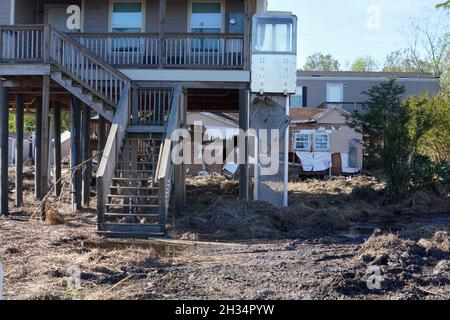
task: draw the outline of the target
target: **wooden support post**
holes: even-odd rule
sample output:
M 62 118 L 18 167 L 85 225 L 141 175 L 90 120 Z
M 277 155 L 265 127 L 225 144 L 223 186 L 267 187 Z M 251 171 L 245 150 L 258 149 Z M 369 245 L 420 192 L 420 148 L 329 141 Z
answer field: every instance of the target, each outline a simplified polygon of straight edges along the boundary
M 249 138 L 245 137 L 245 141 L 244 150 L 239 150 L 239 156 L 240 160 L 239 169 L 240 184 L 239 191 L 240 200 L 249 201 L 248 184 L 248 171 L 249 167 L 248 162 L 248 139 Z M 239 90 L 239 128 L 246 132 L 249 128 L 249 94 L 248 90 Z
M 75 167 L 79 166 L 81 162 L 80 145 L 80 121 L 81 123 L 80 101 L 76 97 L 72 95 L 71 98 L 71 168 L 73 171 Z M 81 210 L 81 169 L 79 168 L 72 172 L 71 190 L 72 196 L 72 206 L 74 211 Z
M 41 199 L 41 181 L 40 183 L 42 166 L 41 164 L 42 158 L 41 159 L 42 147 L 41 143 L 42 133 L 42 98 L 38 97 L 36 100 L 36 108 L 35 112 L 36 118 L 35 139 L 34 143 L 35 149 L 35 195 L 36 199 Z
M 139 108 L 139 89 L 137 88 L 133 88 L 132 91 L 132 105 L 131 103 L 132 108 L 131 112 L 132 116 L 132 124 L 136 124 L 135 125 L 139 124 L 138 114 Z
M 162 69 L 166 63 L 166 54 L 165 37 L 165 33 L 166 11 L 166 0 L 159 0 L 159 68 Z
M 90 145 L 90 117 L 90 108 L 85 104 L 83 105 L 82 128 L 82 160 L 83 164 L 82 175 L 82 203 L 85 208 L 89 208 L 90 204 L 90 187 L 92 172 L 91 167 L 92 161 L 87 161 L 91 158 Z
M 55 196 L 58 197 L 61 195 L 61 189 L 62 185 L 60 180 L 61 178 L 61 163 L 62 159 L 61 154 L 61 106 L 60 102 L 56 102 L 53 107 L 54 117 L 54 151 L 55 173 Z
M 185 208 L 186 192 L 186 166 L 184 162 L 179 165 L 175 165 L 175 209 L 177 217 L 181 215 Z M 180 118 L 180 128 L 184 128 L 186 126 L 187 116 L 187 96 L 186 91 L 183 91 L 181 99 Z
M 105 118 L 100 115 L 99 114 L 98 131 L 98 144 L 97 151 L 98 155 L 97 162 L 98 160 L 98 165 L 100 165 L 101 160 L 103 152 L 102 152 L 105 146 L 106 142 L 106 122 Z
M 15 203 L 16 207 L 21 207 L 23 204 L 23 159 L 24 123 L 24 114 L 23 95 L 18 93 L 15 98 L 16 102 L 16 118 L 15 151 L 15 167 L 16 171 L 15 184 Z
M 41 183 L 41 188 L 40 199 L 42 200 L 46 195 L 48 191 L 49 183 L 49 154 L 50 132 L 50 119 L 49 115 L 50 109 L 50 76 L 44 76 L 43 79 L 42 107 L 41 114 L 42 112 L 42 133 L 40 142 L 41 144 L 41 166 L 42 166 L 40 179 Z
M 243 64 L 243 69 L 246 70 L 250 70 L 251 56 L 251 54 L 250 50 L 251 46 L 250 42 L 251 40 L 252 18 L 252 5 L 250 0 L 245 0 L 244 3 L 244 41 Z
M 9 215 L 8 206 L 8 140 L 8 130 L 9 125 L 8 121 L 9 115 L 9 103 L 8 99 L 9 95 L 9 90 L 0 84 L 0 215 Z

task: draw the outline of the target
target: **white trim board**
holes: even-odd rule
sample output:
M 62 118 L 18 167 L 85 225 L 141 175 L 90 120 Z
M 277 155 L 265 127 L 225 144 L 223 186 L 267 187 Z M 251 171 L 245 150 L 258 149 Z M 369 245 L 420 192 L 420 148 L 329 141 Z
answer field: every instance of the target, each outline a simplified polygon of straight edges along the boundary
M 250 82 L 250 71 L 234 70 L 170 70 L 148 69 L 120 69 L 121 72 L 134 81 L 172 81 L 176 82 L 181 81 L 187 82 L 192 81 L 217 82 Z
M 297 80 L 306 80 L 311 81 L 309 80 L 320 81 L 389 81 L 390 79 L 391 78 L 383 77 L 297 77 Z M 441 80 L 438 78 L 397 78 L 397 81 L 414 82 L 438 82 Z

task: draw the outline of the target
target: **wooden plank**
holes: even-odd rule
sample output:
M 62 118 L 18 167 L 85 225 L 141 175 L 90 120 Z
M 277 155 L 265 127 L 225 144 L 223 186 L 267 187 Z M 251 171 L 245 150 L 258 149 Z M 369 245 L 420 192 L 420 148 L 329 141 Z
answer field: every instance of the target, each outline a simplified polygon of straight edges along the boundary
M 41 156 L 42 150 L 41 142 L 42 134 L 42 97 L 37 97 L 36 102 L 36 108 L 35 112 L 36 118 L 35 141 L 35 195 L 36 199 L 41 199 L 41 182 L 40 184 L 42 166 L 41 164 L 42 160 Z
M 82 126 L 82 162 L 84 163 L 82 171 L 82 202 L 84 208 L 89 208 L 90 204 L 90 185 L 92 173 L 92 161 L 87 161 L 91 158 L 90 143 L 90 125 L 91 121 L 90 109 L 87 105 L 83 105 Z
M 50 126 L 49 110 L 50 104 L 50 76 L 43 76 L 42 101 L 42 107 L 41 111 L 42 125 L 42 133 L 40 142 L 41 146 L 41 166 L 40 179 L 41 185 L 40 200 L 46 195 L 48 191 L 49 181 L 48 177 L 49 169 L 49 150 L 50 136 L 49 138 Z
M 247 201 L 249 200 L 248 183 L 249 170 L 248 159 L 248 139 L 246 136 L 245 141 L 243 148 L 240 148 L 240 154 L 239 177 L 240 181 L 239 190 L 239 195 L 241 200 Z M 249 91 L 245 90 L 239 90 L 239 128 L 246 132 L 249 128 Z M 241 163 L 246 162 L 243 164 Z
M 80 147 L 80 119 L 81 121 L 80 101 L 76 97 L 72 95 L 71 98 L 71 168 L 73 169 L 78 166 L 81 162 Z M 81 209 L 81 170 L 77 170 L 72 173 L 71 189 L 72 197 L 72 204 L 73 210 L 77 211 Z
M 15 147 L 15 167 L 16 171 L 15 184 L 15 203 L 16 207 L 21 207 L 23 204 L 23 143 L 24 137 L 23 133 L 24 127 L 24 115 L 23 94 L 16 94 L 16 124 Z
M 244 25 L 244 47 L 242 55 L 243 63 L 243 69 L 246 70 L 250 70 L 251 56 L 251 45 L 250 41 L 251 41 L 252 20 L 253 12 L 250 0 L 244 0 L 244 20 L 245 18 Z
M 99 115 L 98 130 L 98 144 L 97 148 L 98 158 L 97 157 L 98 164 L 100 163 L 102 156 L 106 141 L 106 126 L 105 119 L 103 116 Z
M 5 76 L 31 76 L 36 75 L 34 76 L 50 75 L 50 64 L 23 64 L 17 63 L 19 64 L 0 64 L 0 75 Z
M 166 63 L 166 54 L 165 37 L 165 33 L 166 11 L 166 0 L 159 0 L 159 46 L 160 44 L 159 51 L 159 68 L 163 69 Z
M 62 185 L 60 180 L 61 178 L 61 163 L 62 159 L 61 154 L 61 103 L 57 102 L 53 105 L 54 117 L 54 143 L 55 145 L 54 150 L 55 172 L 55 196 L 58 197 L 61 195 L 61 187 Z
M 5 88 L 0 85 L 0 149 L 0 214 L 5 215 L 9 215 L 8 206 L 8 142 L 8 129 L 9 125 L 8 121 L 9 111 L 8 99 L 9 89 Z

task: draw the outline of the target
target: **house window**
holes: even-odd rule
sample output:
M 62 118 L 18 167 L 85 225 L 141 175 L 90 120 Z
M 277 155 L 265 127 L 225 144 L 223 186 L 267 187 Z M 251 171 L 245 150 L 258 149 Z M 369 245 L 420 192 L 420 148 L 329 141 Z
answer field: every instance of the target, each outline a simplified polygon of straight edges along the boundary
M 294 51 L 293 32 L 293 21 L 289 19 L 262 18 L 258 20 L 256 27 L 256 47 L 253 49 L 257 52 L 265 52 L 290 53 Z
M 303 94 L 306 88 L 301 86 L 297 87 L 295 95 L 292 95 L 290 98 L 290 107 L 305 107 L 304 100 L 304 94 Z
M 330 103 L 340 103 L 344 102 L 344 85 L 341 83 L 328 83 L 327 86 L 327 102 Z
M 217 33 L 221 33 L 223 22 L 223 16 L 222 12 L 223 8 L 221 2 L 193 1 L 191 4 L 191 15 L 190 24 L 192 33 L 206 34 Z M 199 52 L 210 51 L 214 52 L 218 51 L 220 43 L 218 39 L 198 38 L 192 40 L 192 51 Z
M 112 32 L 124 33 L 127 32 L 132 33 L 143 32 L 143 2 L 138 2 L 128 1 L 122 2 L 114 1 L 112 4 L 111 29 Z M 125 38 L 113 39 L 111 43 L 113 52 L 141 52 L 141 42 L 139 38 Z
M 294 143 L 294 149 L 300 151 L 309 151 L 310 149 L 310 138 L 309 134 L 307 134 L 299 132 L 295 132 L 294 138 L 295 136 Z
M 133 2 L 128 1 L 124 2 L 113 2 L 112 5 L 111 32 L 142 32 L 143 26 L 143 6 L 142 2 Z
M 314 136 L 314 151 L 320 152 L 323 151 L 329 151 L 330 149 L 330 143 L 329 134 L 325 133 L 315 133 Z

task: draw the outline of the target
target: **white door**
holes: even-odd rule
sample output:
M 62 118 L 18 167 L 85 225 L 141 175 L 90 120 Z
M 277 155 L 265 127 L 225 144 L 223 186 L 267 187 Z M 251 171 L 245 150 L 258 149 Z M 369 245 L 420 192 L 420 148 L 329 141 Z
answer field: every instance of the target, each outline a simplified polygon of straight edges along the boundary
M 340 103 L 344 102 L 344 96 L 343 92 L 344 86 L 342 83 L 328 83 L 327 86 L 327 102 L 330 103 Z
M 69 16 L 69 14 L 67 14 L 67 6 L 63 5 L 64 6 L 46 6 L 45 11 L 45 23 L 50 25 L 57 30 L 63 32 L 73 32 L 77 30 L 69 30 L 67 27 L 67 20 Z

